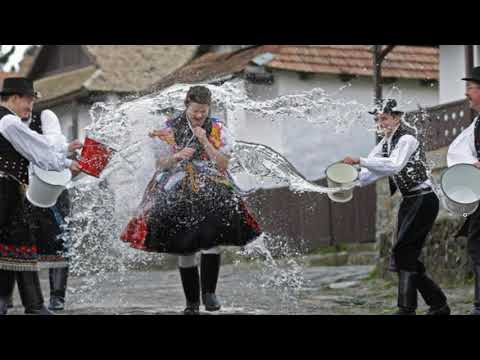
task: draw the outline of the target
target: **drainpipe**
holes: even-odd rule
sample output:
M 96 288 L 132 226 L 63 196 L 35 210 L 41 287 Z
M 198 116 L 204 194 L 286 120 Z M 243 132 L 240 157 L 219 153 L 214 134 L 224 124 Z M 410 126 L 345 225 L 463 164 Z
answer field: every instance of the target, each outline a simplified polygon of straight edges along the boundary
M 381 101 L 383 96 L 382 91 L 383 93 L 382 68 L 382 64 L 386 56 L 394 49 L 395 45 L 390 45 L 386 47 L 386 48 L 382 50 L 383 45 L 373 45 L 372 49 L 373 55 L 373 70 L 374 92 L 374 101 L 375 105 Z M 377 133 L 377 144 L 380 142 L 381 138 Z
M 472 70 L 474 66 L 474 49 L 473 45 L 466 45 L 464 46 L 465 50 L 465 67 L 466 65 L 465 73 L 466 77 L 470 77 L 472 74 Z
M 390 45 L 386 47 L 386 48 L 382 50 L 383 45 L 373 45 L 373 70 L 374 90 L 374 94 L 375 104 L 377 104 L 382 98 L 383 83 L 382 78 L 382 64 L 386 56 L 394 49 L 395 45 Z

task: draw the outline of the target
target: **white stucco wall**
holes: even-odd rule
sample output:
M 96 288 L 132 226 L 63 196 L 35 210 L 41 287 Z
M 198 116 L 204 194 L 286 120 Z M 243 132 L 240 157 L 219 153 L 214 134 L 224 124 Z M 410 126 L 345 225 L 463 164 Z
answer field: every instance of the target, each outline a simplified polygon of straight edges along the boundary
M 239 112 L 236 116 L 234 129 L 237 139 L 247 141 L 262 143 L 271 147 L 283 155 L 306 177 L 310 180 L 315 180 L 324 177 L 325 168 L 330 164 L 341 159 L 347 155 L 354 155 L 365 156 L 375 144 L 375 134 L 371 131 L 374 127 L 371 116 L 367 114 L 359 121 L 355 120 L 352 126 L 335 129 L 335 124 L 315 124 L 296 118 L 274 121 L 270 118 L 264 118 L 244 112 Z M 252 98 L 261 100 L 274 98 L 278 96 L 295 94 L 317 88 L 321 88 L 336 99 L 342 99 L 349 102 L 355 101 L 369 108 L 373 102 L 373 80 L 369 78 L 359 78 L 351 81 L 351 86 L 339 92 L 346 84 L 336 76 L 326 75 L 317 75 L 305 80 L 300 79 L 296 72 L 276 71 L 274 84 L 268 87 L 262 86 L 249 85 Z M 418 80 L 400 80 L 395 85 L 400 91 L 392 91 L 392 85 L 385 85 L 384 90 L 384 97 L 390 94 L 399 100 L 404 110 L 415 110 L 419 105 L 424 106 L 438 105 L 438 88 L 422 86 Z
M 465 77 L 465 52 L 464 45 L 440 45 L 440 103 L 446 103 L 459 100 L 464 98 L 465 90 L 465 82 L 460 79 Z
M 374 126 L 370 115 L 366 114 L 362 119 L 354 122 L 352 126 L 341 128 L 341 132 L 335 129 L 336 124 L 314 125 L 304 122 L 295 122 L 295 126 L 291 126 L 289 131 L 284 132 L 283 145 L 284 153 L 292 162 L 307 178 L 312 180 L 323 177 L 325 168 L 330 164 L 341 159 L 347 155 L 355 155 L 366 156 L 375 144 Z M 339 90 L 347 84 L 334 75 L 318 75 L 306 80 L 301 80 L 297 74 L 292 72 L 277 72 L 279 95 L 291 94 L 320 87 L 335 99 L 342 99 L 347 102 L 355 101 L 369 108 L 373 102 L 373 79 L 364 77 L 351 80 L 350 85 L 339 93 Z M 384 97 L 390 95 L 396 98 L 404 110 L 415 110 L 419 105 L 424 106 L 438 105 L 438 92 L 436 88 L 422 86 L 418 80 L 399 80 L 394 86 L 400 90 L 392 91 L 393 85 L 384 85 Z M 346 119 L 338 119 L 342 122 Z

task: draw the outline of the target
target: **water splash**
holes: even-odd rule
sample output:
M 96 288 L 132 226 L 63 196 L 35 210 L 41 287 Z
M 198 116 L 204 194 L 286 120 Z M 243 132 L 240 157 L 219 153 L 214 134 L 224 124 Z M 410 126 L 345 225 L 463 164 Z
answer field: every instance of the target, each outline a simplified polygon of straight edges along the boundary
M 121 230 L 138 205 L 144 190 L 155 170 L 155 142 L 146 135 L 163 120 L 184 106 L 183 101 L 189 85 L 175 85 L 161 92 L 120 102 L 98 103 L 91 108 L 90 115 L 93 123 L 85 129 L 87 135 L 104 143 L 116 150 L 109 166 L 99 179 L 84 177 L 77 180 L 72 184 L 73 210 L 71 218 L 67 219 L 70 229 L 69 235 L 71 272 L 76 275 L 88 277 L 84 285 L 74 290 L 77 301 L 95 301 L 95 290 L 111 272 L 119 273 L 118 282 L 122 281 L 122 274 L 137 268 L 143 268 L 163 262 L 163 256 L 143 253 L 134 250 L 118 240 Z M 313 90 L 262 101 L 252 100 L 247 94 L 244 84 L 240 81 L 230 81 L 221 86 L 206 85 L 213 93 L 215 113 L 228 114 L 229 122 L 228 127 L 235 135 L 238 124 L 238 112 L 243 111 L 276 124 L 288 121 L 306 122 L 312 126 L 329 126 L 337 133 L 342 133 L 356 125 L 373 132 L 377 130 L 370 116 L 365 116 L 367 107 L 355 101 L 342 99 L 339 95 L 341 91 L 333 96 L 320 89 Z M 309 192 L 330 193 L 352 188 L 328 188 L 317 185 L 308 180 L 280 153 L 265 145 L 239 141 L 236 145 L 230 169 L 233 178 L 237 179 L 243 175 L 254 179 L 251 192 L 271 183 L 288 186 L 294 192 Z M 288 245 L 277 236 L 266 234 L 251 246 L 237 253 L 240 258 L 254 257 L 263 264 L 260 276 L 249 285 L 265 289 L 276 289 L 285 293 L 285 297 L 291 302 L 304 283 L 300 253 L 294 253 Z M 288 259 L 280 264 L 278 256 Z
M 325 194 L 348 190 L 358 185 L 358 182 L 340 187 L 326 187 L 315 184 L 309 181 L 286 159 L 282 155 L 265 145 L 238 141 L 235 146 L 234 155 L 231 162 L 229 170 L 233 176 L 240 173 L 245 173 L 255 177 L 261 182 L 266 179 L 272 179 L 275 184 L 289 186 L 290 190 L 297 193 L 310 192 L 324 193 Z

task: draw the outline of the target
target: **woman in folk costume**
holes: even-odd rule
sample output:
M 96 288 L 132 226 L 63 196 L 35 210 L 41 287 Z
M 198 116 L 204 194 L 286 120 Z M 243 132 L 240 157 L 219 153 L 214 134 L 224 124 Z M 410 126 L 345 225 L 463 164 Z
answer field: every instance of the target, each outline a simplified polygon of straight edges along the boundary
M 423 145 L 416 136 L 416 131 L 402 121 L 403 112 L 396 110 L 397 104 L 395 100 L 391 99 L 381 103 L 380 107 L 369 113 L 376 116 L 377 126 L 381 129 L 385 136 L 373 150 L 367 158 L 358 158 L 348 157 L 344 159 L 344 163 L 362 166 L 360 177 L 361 186 L 366 186 L 383 177 L 389 177 L 390 186 L 392 195 L 399 189 L 403 198 L 398 212 L 397 240 L 392 249 L 392 265 L 390 270 L 398 273 L 399 280 L 398 287 L 398 315 L 415 315 L 417 307 L 417 289 L 429 307 L 428 315 L 449 315 L 450 311 L 445 294 L 433 280 L 427 276 L 425 266 L 419 259 L 427 237 L 433 226 L 439 211 L 439 200 L 433 191 L 427 175 L 426 158 Z
M 45 209 L 37 207 L 33 207 L 32 215 L 32 230 L 34 238 L 37 243 L 40 265 L 41 267 L 49 269 L 50 299 L 48 309 L 56 311 L 60 311 L 64 309 L 68 275 L 68 260 L 65 256 L 67 251 L 65 247 L 65 241 L 62 235 L 64 232 L 66 223 L 65 219 L 70 213 L 70 198 L 67 189 L 58 198 L 57 204 L 50 208 Z M 80 142 L 76 140 L 70 144 L 62 133 L 59 120 L 55 113 L 50 110 L 45 110 L 40 113 L 34 113 L 31 120 L 30 128 L 44 135 L 50 143 L 57 151 L 68 155 L 69 151 L 80 149 L 82 146 Z
M 449 147 L 447 155 L 447 166 L 451 167 L 458 164 L 470 164 L 480 168 L 480 116 L 477 116 L 469 127 L 460 134 Z M 457 236 L 466 236 L 468 240 L 468 251 L 472 261 L 475 279 L 475 292 L 474 307 L 470 315 L 480 315 L 480 207 L 476 212 L 469 216 Z M 480 66 L 473 69 L 471 77 L 462 79 L 467 82 L 467 89 L 466 96 L 469 101 L 470 108 L 477 112 L 480 112 Z
M 156 130 L 150 135 L 159 139 L 158 160 L 158 170 L 147 187 L 136 217 L 131 220 L 121 236 L 122 240 L 128 242 L 134 248 L 150 252 L 167 253 L 179 255 L 178 264 L 187 305 L 184 314 L 199 314 L 200 290 L 206 311 L 218 311 L 221 306 L 215 295 L 221 260 L 219 246 L 243 246 L 252 241 L 261 234 L 259 226 L 248 210 L 243 201 L 236 193 L 227 175 L 227 170 L 233 146 L 233 141 L 226 127 L 220 122 L 210 116 L 211 94 L 207 87 L 195 86 L 190 89 L 185 100 L 186 111 L 176 118 L 168 120 L 160 130 Z M 196 254 L 201 250 L 201 282 L 198 268 Z
M 32 163 L 45 170 L 54 171 L 60 171 L 66 168 L 76 171 L 80 170 L 77 162 L 67 159 L 65 154 L 57 151 L 44 136 L 28 128 L 22 119 L 30 117 L 34 101 L 38 94 L 34 91 L 33 84 L 30 80 L 23 78 L 4 79 L 3 89 L 0 93 L 2 103 L 0 107 L 0 314 L 6 314 L 9 300 L 13 291 L 16 278 L 18 284 L 21 300 L 27 314 L 52 314 L 45 308 L 38 275 L 38 249 L 31 230 L 31 206 L 25 198 L 25 189 L 29 182 L 28 173 L 29 164 Z

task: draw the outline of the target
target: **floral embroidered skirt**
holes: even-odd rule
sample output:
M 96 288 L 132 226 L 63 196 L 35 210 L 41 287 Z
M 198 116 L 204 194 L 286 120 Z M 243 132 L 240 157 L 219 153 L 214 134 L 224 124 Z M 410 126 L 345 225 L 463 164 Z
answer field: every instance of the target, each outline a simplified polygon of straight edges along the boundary
M 32 207 L 25 198 L 25 187 L 13 179 L 4 177 L 0 179 L 0 270 L 15 271 L 38 271 L 38 252 L 36 243 L 32 236 L 30 221 Z
M 65 230 L 63 224 L 65 224 L 64 216 L 66 215 L 57 204 L 54 207 L 46 209 L 35 207 L 32 210 L 31 222 L 32 234 L 37 246 L 38 252 L 39 268 L 61 268 L 68 267 L 68 260 L 65 255 L 67 251 L 63 235 Z M 60 197 L 57 203 L 58 204 L 68 201 L 68 193 L 66 190 Z
M 183 255 L 192 254 L 198 251 L 218 246 L 244 246 L 257 238 L 261 233 L 259 225 L 250 212 L 241 198 L 234 192 L 233 188 L 226 178 L 219 176 L 211 176 L 195 172 L 190 166 L 190 171 L 164 172 L 156 174 L 146 189 L 142 202 L 135 217 L 131 219 L 121 235 L 122 240 L 129 243 L 132 248 L 150 252 L 165 253 Z

